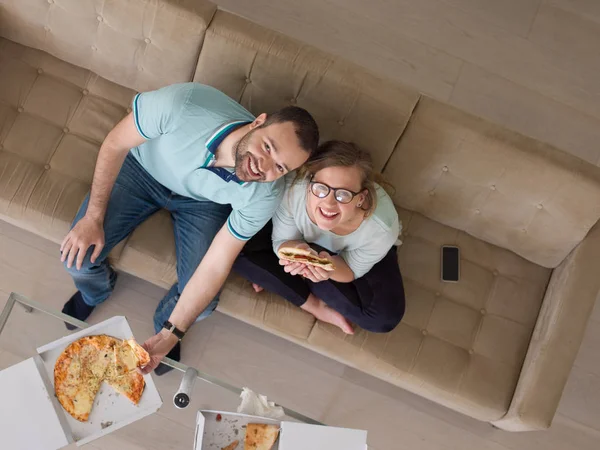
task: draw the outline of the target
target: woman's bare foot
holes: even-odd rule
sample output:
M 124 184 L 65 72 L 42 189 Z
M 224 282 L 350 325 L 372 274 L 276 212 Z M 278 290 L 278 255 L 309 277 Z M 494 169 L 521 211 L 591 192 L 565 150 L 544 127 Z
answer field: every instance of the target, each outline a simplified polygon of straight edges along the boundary
M 353 335 L 354 331 L 352 326 L 346 318 L 338 312 L 326 305 L 324 301 L 311 294 L 305 303 L 301 308 L 309 312 L 319 320 L 336 326 L 342 330 L 345 334 Z
M 259 293 L 263 291 L 264 289 L 264 288 L 255 283 L 253 283 L 252 286 L 256 293 Z

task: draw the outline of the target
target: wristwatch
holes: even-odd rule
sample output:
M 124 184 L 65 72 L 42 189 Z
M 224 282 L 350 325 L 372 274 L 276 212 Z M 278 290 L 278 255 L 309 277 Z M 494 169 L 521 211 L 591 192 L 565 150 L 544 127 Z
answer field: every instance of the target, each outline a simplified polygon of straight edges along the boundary
M 163 327 L 165 329 L 172 333 L 174 335 L 181 341 L 185 334 L 185 332 L 177 328 L 177 327 L 167 320 L 167 321 L 164 322 Z

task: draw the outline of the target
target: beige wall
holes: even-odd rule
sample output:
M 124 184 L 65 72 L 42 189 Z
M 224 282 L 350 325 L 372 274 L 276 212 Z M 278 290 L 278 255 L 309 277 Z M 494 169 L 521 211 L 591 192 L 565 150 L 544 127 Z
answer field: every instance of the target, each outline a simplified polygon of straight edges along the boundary
M 363 65 L 378 73 L 417 88 L 423 92 L 532 137 L 552 144 L 595 164 L 600 164 L 600 13 L 600 2 L 593 0 L 306 0 L 300 2 L 293 0 L 214 0 L 223 8 Z

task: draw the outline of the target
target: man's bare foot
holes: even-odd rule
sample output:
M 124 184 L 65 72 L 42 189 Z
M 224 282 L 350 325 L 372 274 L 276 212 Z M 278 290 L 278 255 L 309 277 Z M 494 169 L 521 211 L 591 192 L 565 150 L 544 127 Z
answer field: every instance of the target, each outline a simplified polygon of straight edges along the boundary
M 263 291 L 264 289 L 264 288 L 255 283 L 253 283 L 252 286 L 256 293 L 259 293 Z
M 336 326 L 342 330 L 345 334 L 353 335 L 354 331 L 352 326 L 346 318 L 338 312 L 326 305 L 324 301 L 311 294 L 304 305 L 301 306 L 301 308 L 312 314 L 319 320 Z

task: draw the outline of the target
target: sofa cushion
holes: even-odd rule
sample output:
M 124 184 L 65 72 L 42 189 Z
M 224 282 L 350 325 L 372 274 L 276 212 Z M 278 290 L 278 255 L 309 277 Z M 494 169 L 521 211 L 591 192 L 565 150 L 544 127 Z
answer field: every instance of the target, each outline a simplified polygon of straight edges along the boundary
M 41 51 L 22 46 L 0 37 L 0 214 L 7 220 L 57 242 L 62 240 L 91 184 L 98 150 L 104 137 L 126 113 L 134 92 L 103 79 L 95 74 L 59 60 Z
M 377 171 L 383 168 L 404 129 L 419 96 L 417 92 L 374 76 L 359 67 L 230 13 L 218 11 L 209 27 L 198 63 L 194 81 L 215 86 L 235 99 L 255 114 L 264 112 L 271 113 L 282 107 L 293 104 L 306 108 L 312 113 L 319 125 L 322 140 L 335 139 L 351 140 L 365 147 L 372 154 Z
M 595 166 L 550 146 L 510 131 L 424 96 L 419 103 L 404 134 L 383 173 L 396 186 L 395 203 L 410 210 L 417 211 L 434 220 L 464 231 L 480 239 L 510 250 L 537 264 L 552 268 L 556 267 L 583 239 L 600 217 L 600 174 Z
M 437 402 L 484 421 L 499 419 L 508 410 L 548 282 L 551 271 L 528 261 L 511 252 L 481 241 L 463 232 L 432 221 L 417 213 L 398 210 L 404 226 L 403 241 L 398 254 L 406 292 L 406 314 L 399 326 L 389 334 L 379 334 L 358 330 L 354 336 L 347 336 L 335 327 L 318 322 L 308 340 L 308 345 L 317 351 Z M 456 245 L 461 249 L 461 278 L 459 283 L 443 283 L 440 278 L 440 247 L 445 244 Z
M 0 35 L 18 43 L 43 50 L 63 60 L 90 70 L 116 83 L 140 91 L 152 90 L 173 83 L 189 81 L 192 77 L 207 26 L 216 10 L 216 6 L 208 0 L 138 0 L 116 1 L 78 0 L 0 0 Z

